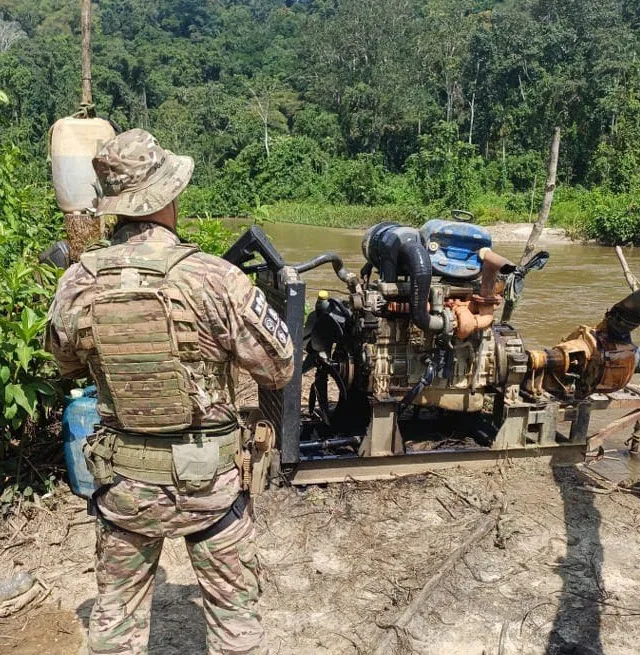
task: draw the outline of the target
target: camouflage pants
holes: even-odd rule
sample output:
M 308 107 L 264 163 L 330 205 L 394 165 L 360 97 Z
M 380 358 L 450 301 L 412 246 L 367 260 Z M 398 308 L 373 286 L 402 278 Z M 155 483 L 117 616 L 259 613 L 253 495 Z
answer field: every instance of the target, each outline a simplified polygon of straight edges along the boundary
M 90 617 L 88 646 L 90 655 L 147 654 L 149 634 L 151 602 L 155 575 L 162 547 L 164 536 L 176 536 L 202 529 L 220 517 L 220 512 L 179 510 L 180 498 L 172 487 L 166 488 L 126 480 L 113 487 L 100 501 L 100 509 L 110 522 L 97 521 L 97 568 L 98 597 Z M 185 542 L 202 593 L 207 629 L 208 655 L 265 655 L 264 635 L 255 606 L 259 593 L 258 564 L 253 525 L 249 512 L 245 511 L 244 516 L 219 534 L 198 543 Z

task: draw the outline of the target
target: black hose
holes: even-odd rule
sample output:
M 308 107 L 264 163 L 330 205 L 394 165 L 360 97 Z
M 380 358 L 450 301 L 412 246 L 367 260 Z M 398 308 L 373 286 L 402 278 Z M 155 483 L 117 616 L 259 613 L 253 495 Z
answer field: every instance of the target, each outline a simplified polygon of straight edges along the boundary
M 299 274 L 309 271 L 327 263 L 331 263 L 338 278 L 348 285 L 353 276 L 344 266 L 342 258 L 336 252 L 327 252 L 312 258 L 311 260 L 293 266 L 294 270 Z
M 428 310 L 428 303 L 432 274 L 431 260 L 425 248 L 419 243 L 415 241 L 409 241 L 402 244 L 398 253 L 398 262 L 410 279 L 410 303 L 412 320 L 415 325 L 425 332 L 429 329 L 430 317 Z
M 629 334 L 640 325 L 640 290 L 632 293 L 612 307 L 606 314 L 608 331 L 615 337 L 624 338 L 629 338 Z
M 357 437 L 347 437 L 345 438 L 332 438 L 324 440 L 311 441 L 307 442 L 303 441 L 300 442 L 300 450 L 302 451 L 314 449 L 327 449 L 339 447 L 346 447 L 350 446 L 359 447 L 361 439 Z

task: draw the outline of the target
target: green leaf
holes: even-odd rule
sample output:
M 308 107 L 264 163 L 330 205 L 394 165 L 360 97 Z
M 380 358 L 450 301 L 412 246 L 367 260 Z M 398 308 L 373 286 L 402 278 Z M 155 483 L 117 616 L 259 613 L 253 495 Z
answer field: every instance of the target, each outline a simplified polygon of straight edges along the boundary
M 5 388 L 4 393 L 5 403 L 8 405 L 13 402 L 14 398 L 14 386 L 16 386 L 12 384 L 8 384 Z
M 16 487 L 15 485 L 11 486 L 7 486 L 0 497 L 0 503 L 10 503 L 15 495 Z
M 14 419 L 17 413 L 18 407 L 16 404 L 13 404 L 5 406 L 4 412 L 4 416 L 6 420 L 10 420 Z
M 17 346 L 16 351 L 20 365 L 21 365 L 25 372 L 27 372 L 29 365 L 32 360 L 32 356 L 34 352 L 33 348 L 30 347 L 25 344 L 21 344 Z
M 35 391 L 29 386 L 12 385 L 13 387 L 13 395 L 16 404 L 27 412 L 31 418 L 34 416 L 37 404 L 37 397 Z
M 31 386 L 39 393 L 43 396 L 48 397 L 55 397 L 57 394 L 56 388 L 54 384 L 50 382 L 42 380 L 38 380 L 31 383 Z
M 10 371 L 8 367 L 6 366 L 2 366 L 4 367 L 0 367 L 0 380 L 3 384 L 7 383 L 10 377 Z

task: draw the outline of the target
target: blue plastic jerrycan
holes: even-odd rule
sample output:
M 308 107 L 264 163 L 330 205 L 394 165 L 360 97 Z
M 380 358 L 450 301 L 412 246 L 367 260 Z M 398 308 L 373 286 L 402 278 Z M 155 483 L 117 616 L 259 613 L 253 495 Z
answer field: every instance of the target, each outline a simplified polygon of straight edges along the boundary
M 83 390 L 77 389 L 72 390 L 72 395 L 65 397 L 65 407 L 62 418 L 62 425 L 65 459 L 71 486 L 73 493 L 85 498 L 90 498 L 96 489 L 93 477 L 88 470 L 82 449 L 87 437 L 95 431 L 95 425 L 101 422 L 97 410 L 96 386 L 89 386 Z

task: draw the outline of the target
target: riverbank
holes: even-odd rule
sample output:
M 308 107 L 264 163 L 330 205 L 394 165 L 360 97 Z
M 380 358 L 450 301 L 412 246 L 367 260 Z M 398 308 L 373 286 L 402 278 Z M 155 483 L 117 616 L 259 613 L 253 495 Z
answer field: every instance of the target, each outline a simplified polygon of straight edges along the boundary
M 362 229 L 383 221 L 392 221 L 409 225 L 420 226 L 428 220 L 435 218 L 449 219 L 451 213 L 428 208 L 394 205 L 366 206 L 358 205 L 337 205 L 285 202 L 279 202 L 272 205 L 262 207 L 259 218 L 276 223 L 290 223 L 322 227 Z M 506 210 L 500 207 L 487 205 L 472 207 L 475 222 L 490 229 L 495 241 L 508 242 L 523 242 L 527 240 L 532 224 L 527 213 Z M 568 209 L 565 203 L 558 203 L 557 211 L 550 216 L 549 225 L 541 237 L 549 243 L 562 243 L 574 240 L 585 240 L 588 236 L 588 232 L 575 209 Z
M 484 226 L 490 233 L 493 241 L 497 243 L 526 243 L 531 233 L 533 225 L 530 223 L 498 223 L 493 225 Z M 556 227 L 552 228 L 544 227 L 537 243 L 538 246 L 546 246 L 550 245 L 571 243 L 574 241 L 565 229 Z

